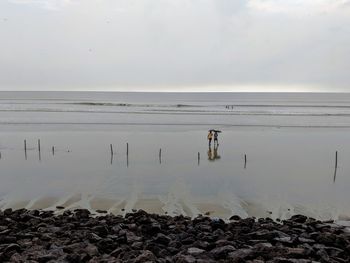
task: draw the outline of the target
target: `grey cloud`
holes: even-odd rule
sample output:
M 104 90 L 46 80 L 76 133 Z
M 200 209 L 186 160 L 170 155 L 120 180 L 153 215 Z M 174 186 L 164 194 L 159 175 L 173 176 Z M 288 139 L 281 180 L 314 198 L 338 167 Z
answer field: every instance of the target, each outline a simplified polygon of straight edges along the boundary
M 50 89 L 77 87 L 96 88 L 126 86 L 175 86 L 182 87 L 208 85 L 212 86 L 219 85 L 305 85 L 348 88 L 350 81 L 350 76 L 346 73 L 350 62 L 350 34 L 344 26 L 350 22 L 349 16 L 337 13 L 311 16 L 287 16 L 283 14 L 268 14 L 256 11 L 252 13 L 245 1 L 213 0 L 114 1 L 110 0 L 99 1 L 85 0 L 66 5 L 60 12 L 46 12 L 34 9 L 25 9 L 19 4 L 11 6 L 0 3 L 0 9 L 9 19 L 8 23 L 0 23 L 0 34 L 2 38 L 0 45 L 0 89 L 35 87 Z

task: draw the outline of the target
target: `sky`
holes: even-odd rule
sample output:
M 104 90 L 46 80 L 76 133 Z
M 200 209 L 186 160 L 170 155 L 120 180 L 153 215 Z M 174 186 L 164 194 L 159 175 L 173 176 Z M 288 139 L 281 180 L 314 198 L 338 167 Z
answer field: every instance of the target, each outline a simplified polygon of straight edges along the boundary
M 139 91 L 269 91 L 288 92 L 295 91 L 318 92 L 350 92 L 350 0 L 0 0 L 0 90 L 85 90 L 108 91 L 118 90 Z

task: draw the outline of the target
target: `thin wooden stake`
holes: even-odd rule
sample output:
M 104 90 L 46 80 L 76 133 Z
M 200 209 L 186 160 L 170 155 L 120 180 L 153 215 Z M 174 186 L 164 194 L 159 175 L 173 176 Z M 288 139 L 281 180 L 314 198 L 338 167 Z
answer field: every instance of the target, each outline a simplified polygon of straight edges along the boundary
M 55 148 L 56 147 L 52 146 L 52 153 L 54 156 L 55 152 Z
M 41 161 L 41 150 L 40 139 L 38 139 L 38 149 L 39 157 L 39 161 Z
M 200 165 L 200 152 L 198 152 L 198 165 Z
M 336 150 L 335 157 L 335 163 L 334 176 L 333 181 L 335 184 L 336 179 L 337 171 L 338 155 L 338 153 Z
M 111 155 L 113 156 L 114 155 L 113 146 L 114 145 L 110 144 Z
M 162 151 L 163 150 L 159 149 L 159 161 L 161 165 L 161 157 Z
M 2 157 L 2 155 L 0 151 L 0 160 Z
M 247 159 L 246 153 L 244 156 L 245 163 L 244 164 L 244 169 L 246 169 Z
M 126 153 L 127 157 L 127 168 L 129 165 L 129 145 L 127 142 L 127 149 Z
M 25 139 L 24 142 L 24 148 L 25 156 L 25 160 L 27 160 L 27 144 Z
M 335 161 L 335 167 L 337 170 L 338 157 L 338 153 L 336 150 Z

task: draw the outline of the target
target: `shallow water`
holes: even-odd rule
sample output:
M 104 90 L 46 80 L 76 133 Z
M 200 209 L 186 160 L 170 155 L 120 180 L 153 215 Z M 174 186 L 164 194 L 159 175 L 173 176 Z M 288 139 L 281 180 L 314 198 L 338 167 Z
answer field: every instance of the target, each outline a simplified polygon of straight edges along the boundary
M 135 208 L 142 208 L 151 212 L 174 214 L 182 213 L 192 216 L 201 213 L 228 218 L 235 213 L 244 216 L 270 216 L 274 218 L 285 218 L 297 212 L 323 219 L 343 219 L 350 215 L 349 194 L 348 190 L 350 165 L 346 160 L 350 153 L 349 117 L 334 115 L 315 116 L 314 112 L 305 116 L 304 105 L 317 105 L 312 111 L 327 112 L 326 108 L 320 105 L 338 105 L 336 110 L 343 111 L 349 104 L 344 96 L 332 97 L 332 101 L 328 104 L 316 96 L 316 101 L 307 96 L 294 99 L 284 96 L 283 104 L 303 104 L 302 108 L 294 106 L 294 111 L 304 111 L 304 116 L 285 116 L 266 114 L 244 116 L 227 113 L 226 104 L 232 101 L 226 96 L 201 95 L 201 100 L 179 98 L 172 100 L 171 96 L 160 95 L 153 102 L 148 96 L 144 101 L 137 95 L 130 94 L 120 99 L 98 95 L 93 105 L 77 105 L 78 97 L 71 98 L 66 94 L 60 94 L 60 102 L 65 95 L 65 100 L 74 100 L 74 112 L 51 112 L 42 108 L 58 107 L 57 94 L 48 100 L 44 95 L 30 94 L 36 98 L 24 99 L 17 94 L 11 99 L 3 97 L 0 127 L 0 207 L 53 208 L 60 204 L 68 208 L 83 207 L 93 210 L 106 209 L 115 213 L 125 213 Z M 214 146 L 208 158 L 207 132 L 209 128 L 221 129 L 220 142 L 214 157 Z M 210 106 L 214 109 L 205 115 L 197 111 L 184 113 L 182 108 L 176 111 L 179 101 L 202 109 Z M 251 95 L 244 100 L 247 105 L 254 103 L 276 104 L 278 96 L 269 102 L 266 98 Z M 139 109 L 143 113 L 131 113 L 135 107 L 124 108 L 120 104 L 135 104 L 152 105 Z M 176 113 L 154 113 L 165 105 Z M 105 107 L 111 107 L 117 113 L 96 113 Z M 338 150 L 338 167 L 335 175 L 335 154 Z M 37 111 L 28 111 L 25 101 L 32 107 L 36 107 Z M 113 144 L 114 154 L 112 159 L 109 144 Z M 27 143 L 27 157 L 24 152 L 24 139 Z M 40 138 L 41 151 L 39 156 L 37 142 Z M 126 155 L 126 143 L 129 143 L 129 156 Z M 262 111 L 266 110 L 266 106 L 255 107 Z M 127 113 L 120 113 L 120 107 Z M 158 153 L 161 148 L 161 160 Z M 247 155 L 247 164 L 243 161 Z

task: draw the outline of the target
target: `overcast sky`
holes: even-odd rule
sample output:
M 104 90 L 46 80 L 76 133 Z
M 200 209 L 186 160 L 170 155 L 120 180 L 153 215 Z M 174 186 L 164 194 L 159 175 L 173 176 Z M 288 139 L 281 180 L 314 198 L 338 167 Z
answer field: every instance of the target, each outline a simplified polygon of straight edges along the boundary
M 0 0 L 0 90 L 116 90 L 241 91 L 350 91 L 350 0 L 76 0 Z

